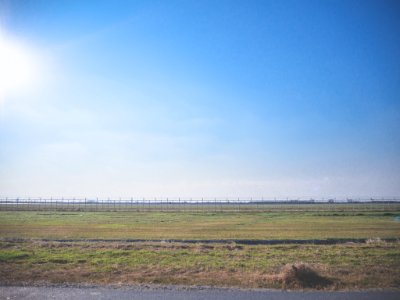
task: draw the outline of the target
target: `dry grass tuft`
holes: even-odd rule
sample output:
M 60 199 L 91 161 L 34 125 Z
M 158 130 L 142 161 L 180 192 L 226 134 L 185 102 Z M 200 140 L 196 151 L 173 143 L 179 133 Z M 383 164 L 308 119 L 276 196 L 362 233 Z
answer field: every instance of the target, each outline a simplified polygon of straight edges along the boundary
M 307 264 L 301 263 L 294 264 L 288 264 L 284 266 L 278 278 L 282 281 L 283 288 L 322 288 L 332 284 L 332 281 L 318 274 L 318 273 L 314 268 Z
M 366 240 L 366 244 L 385 244 L 386 242 L 379 237 L 375 238 L 370 238 Z

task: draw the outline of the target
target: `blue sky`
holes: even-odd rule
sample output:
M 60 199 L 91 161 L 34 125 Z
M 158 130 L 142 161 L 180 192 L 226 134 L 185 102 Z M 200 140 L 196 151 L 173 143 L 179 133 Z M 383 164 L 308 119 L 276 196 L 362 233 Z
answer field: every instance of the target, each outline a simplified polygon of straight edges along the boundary
M 400 196 L 400 6 L 397 1 L 37 1 L 2 1 L 0 5 L 0 29 L 6 37 L 17 41 L 34 54 L 40 83 L 20 91 L 5 94 L 0 104 L 0 192 L 1 196 L 202 197 L 381 197 Z

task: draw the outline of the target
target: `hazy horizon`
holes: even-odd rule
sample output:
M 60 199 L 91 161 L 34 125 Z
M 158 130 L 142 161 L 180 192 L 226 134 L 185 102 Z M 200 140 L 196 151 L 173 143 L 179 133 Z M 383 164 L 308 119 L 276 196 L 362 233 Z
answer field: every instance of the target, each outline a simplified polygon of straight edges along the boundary
M 139 197 L 194 197 L 277 198 L 392 197 L 400 197 L 400 4 L 396 1 L 97 1 L 16 1 L 0 0 L 0 196 Z

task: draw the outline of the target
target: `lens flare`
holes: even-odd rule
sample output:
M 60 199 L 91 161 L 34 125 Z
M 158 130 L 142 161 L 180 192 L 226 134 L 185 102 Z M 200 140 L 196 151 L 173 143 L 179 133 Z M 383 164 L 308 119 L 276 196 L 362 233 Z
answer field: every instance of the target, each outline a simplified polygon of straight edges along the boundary
M 4 101 L 5 97 L 14 94 L 23 92 L 35 85 L 37 73 L 36 60 L 32 51 L 25 45 L 9 37 L 0 31 L 0 101 Z

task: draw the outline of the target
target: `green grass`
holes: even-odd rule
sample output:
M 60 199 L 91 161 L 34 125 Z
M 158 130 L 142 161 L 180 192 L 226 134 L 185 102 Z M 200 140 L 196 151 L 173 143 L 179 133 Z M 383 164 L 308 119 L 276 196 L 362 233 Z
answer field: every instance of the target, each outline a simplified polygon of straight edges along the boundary
M 221 213 L 159 212 L 27 212 L 20 211 L 12 212 L 0 211 L 0 238 L 39 238 L 62 239 L 83 239 L 87 238 L 106 239 L 313 239 L 336 238 L 400 238 L 400 224 L 394 217 L 400 215 L 400 211 L 388 212 L 377 211 L 363 212 L 332 212 L 328 211 L 310 212 L 255 212 L 249 213 L 225 212 Z
M 43 282 L 66 283 L 126 284 L 147 283 L 178 284 L 279 288 L 284 286 L 282 271 L 289 264 L 303 263 L 317 270 L 320 275 L 328 279 L 329 285 L 320 287 L 329 289 L 360 288 L 400 288 L 400 242 L 387 243 L 376 239 L 372 242 L 363 244 L 311 245 L 298 245 L 294 244 L 246 246 L 235 244 L 133 243 L 100 242 L 88 243 L 84 239 L 277 239 L 373 238 L 400 238 L 400 223 L 394 219 L 400 215 L 399 210 L 385 211 L 332 211 L 319 211 L 225 212 L 194 213 L 189 212 L 62 212 L 14 211 L 0 211 L 0 284 L 18 284 Z M 45 242 L 40 239 L 62 239 L 83 240 L 80 242 Z M 3 238 L 17 238 L 34 239 L 30 242 L 6 242 Z
M 282 283 L 278 274 L 285 265 L 301 262 L 313 267 L 323 276 L 331 280 L 332 284 L 325 288 L 378 287 L 395 288 L 400 286 L 400 244 L 379 242 L 375 244 L 309 245 L 244 246 L 233 244 L 224 245 L 220 244 L 209 245 L 201 244 L 189 245 L 176 243 L 172 244 L 166 243 L 73 243 L 39 242 L 22 243 L 0 242 L 0 283 L 25 283 L 43 281 L 58 283 L 69 282 L 86 283 L 130 284 L 137 283 L 198 284 L 252 287 L 281 287 Z

